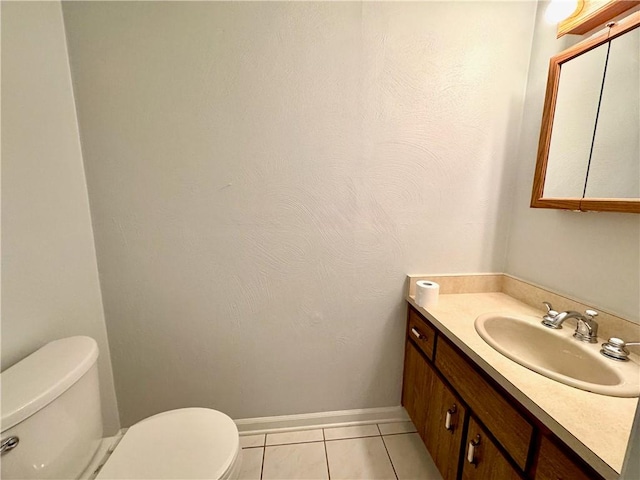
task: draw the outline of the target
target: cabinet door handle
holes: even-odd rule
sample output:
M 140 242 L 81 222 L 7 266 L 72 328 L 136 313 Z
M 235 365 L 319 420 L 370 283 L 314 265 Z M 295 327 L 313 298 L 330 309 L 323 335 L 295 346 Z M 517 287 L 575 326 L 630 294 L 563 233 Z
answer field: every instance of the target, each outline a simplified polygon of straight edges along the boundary
M 411 332 L 417 339 L 422 340 L 426 339 L 426 336 L 423 334 L 418 330 L 416 328 L 412 328 L 411 331 Z
M 457 408 L 456 404 L 453 404 L 451 408 L 447 410 L 446 414 L 445 423 L 445 429 L 449 431 L 453 431 L 454 427 L 451 425 L 452 415 L 456 413 L 457 409 Z
M 469 445 L 467 455 L 467 461 L 471 464 L 475 465 L 478 463 L 475 459 L 475 448 L 481 444 L 481 438 L 479 434 L 469 443 Z

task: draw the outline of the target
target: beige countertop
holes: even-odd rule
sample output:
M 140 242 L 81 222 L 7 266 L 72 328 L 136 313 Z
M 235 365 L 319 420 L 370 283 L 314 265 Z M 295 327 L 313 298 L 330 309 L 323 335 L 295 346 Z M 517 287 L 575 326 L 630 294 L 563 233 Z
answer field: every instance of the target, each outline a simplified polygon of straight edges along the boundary
M 455 344 L 482 367 L 487 373 L 510 393 L 544 424 L 606 478 L 617 478 L 622 468 L 638 398 L 623 398 L 606 396 L 585 391 L 565 385 L 525 368 L 496 351 L 479 336 L 474 327 L 474 321 L 479 315 L 492 312 L 532 316 L 532 321 L 539 321 L 543 312 L 500 292 L 481 293 L 440 294 L 437 307 L 426 310 L 415 303 L 413 296 L 406 296 L 407 301 L 434 324 Z

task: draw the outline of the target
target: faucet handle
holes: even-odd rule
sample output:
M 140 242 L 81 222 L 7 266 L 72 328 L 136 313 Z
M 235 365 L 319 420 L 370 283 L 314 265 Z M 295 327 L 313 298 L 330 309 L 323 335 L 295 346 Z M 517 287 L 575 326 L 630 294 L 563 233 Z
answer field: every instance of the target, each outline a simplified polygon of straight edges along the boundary
M 640 345 L 640 342 L 628 342 L 628 343 L 621 339 L 616 337 L 611 337 L 613 338 L 609 338 L 608 342 L 603 343 L 600 352 L 604 356 L 614 360 L 623 361 L 628 361 L 630 353 L 626 346 L 633 345 Z
M 542 302 L 545 306 L 547 310 L 547 316 L 552 317 L 554 317 L 558 315 L 558 312 L 554 310 L 551 304 L 551 303 L 545 301 L 543 302 Z
M 560 329 L 562 328 L 561 324 L 556 322 L 559 320 L 559 312 L 555 311 L 550 303 L 545 301 L 546 302 L 542 302 L 545 306 L 548 312 L 542 317 L 543 319 L 541 323 L 545 326 L 549 328 L 556 329 Z
M 553 321 L 559 316 L 559 312 L 555 311 L 550 303 L 545 301 L 546 302 L 541 302 L 546 306 L 547 312 L 543 317 L 543 323 L 544 325 L 554 329 L 561 328 L 560 326 L 554 326 Z
M 593 320 L 594 317 L 598 316 L 598 312 L 594 311 L 596 310 L 587 309 L 585 312 L 585 315 L 588 320 Z

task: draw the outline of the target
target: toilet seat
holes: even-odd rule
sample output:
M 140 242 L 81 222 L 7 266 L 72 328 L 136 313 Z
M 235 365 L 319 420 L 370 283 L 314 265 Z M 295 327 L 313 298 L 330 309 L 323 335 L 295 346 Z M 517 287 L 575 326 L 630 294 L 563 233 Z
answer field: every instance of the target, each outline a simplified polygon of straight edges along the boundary
M 161 413 L 145 419 L 129 428 L 118 445 L 97 476 L 95 480 L 120 479 L 219 479 L 228 478 L 238 469 L 240 448 L 238 431 L 234 422 L 226 415 L 215 410 L 203 408 L 186 408 Z

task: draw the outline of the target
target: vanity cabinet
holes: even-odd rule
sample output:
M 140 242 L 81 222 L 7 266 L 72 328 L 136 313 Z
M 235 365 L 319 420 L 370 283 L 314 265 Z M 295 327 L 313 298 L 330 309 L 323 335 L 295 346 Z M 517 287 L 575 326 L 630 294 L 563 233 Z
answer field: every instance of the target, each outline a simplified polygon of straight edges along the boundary
M 572 452 L 566 453 L 568 447 L 558 447 L 563 444 L 516 400 L 498 385 L 472 360 L 459 350 L 439 331 L 413 307 L 409 306 L 406 339 L 402 402 L 442 475 L 445 480 L 489 479 L 576 480 L 593 480 L 602 478 Z

